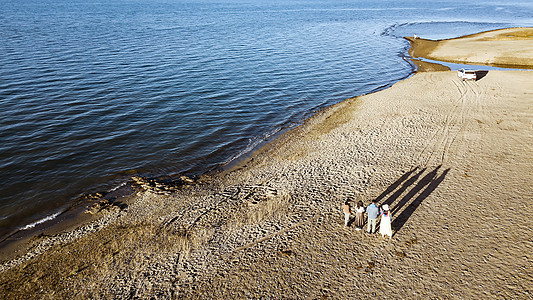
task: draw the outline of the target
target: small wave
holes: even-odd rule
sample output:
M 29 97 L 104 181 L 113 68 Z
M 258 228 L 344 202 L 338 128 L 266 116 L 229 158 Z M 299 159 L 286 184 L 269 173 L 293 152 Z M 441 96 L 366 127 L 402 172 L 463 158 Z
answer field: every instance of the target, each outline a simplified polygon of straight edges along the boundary
M 402 26 L 405 26 L 413 23 L 396 23 L 394 24 L 393 24 L 384 29 L 380 34 L 382 36 L 390 36 L 393 31 Z
M 510 26 L 510 24 L 495 22 L 478 22 L 457 20 L 455 21 L 425 21 L 417 22 L 395 23 L 385 28 L 380 34 L 382 36 L 391 36 L 400 38 L 406 35 L 412 34 L 411 31 L 426 31 L 424 38 L 439 39 L 456 37 L 478 31 L 483 31 L 508 27 Z
M 279 133 L 284 128 L 280 127 L 278 127 L 273 130 L 261 136 L 254 139 L 249 139 L 249 142 L 246 148 L 231 157 L 222 164 L 225 165 L 229 165 L 234 162 L 237 161 L 251 153 L 261 144 L 270 141 L 270 139 Z
M 207 23 L 187 24 L 172 26 L 152 26 L 147 28 L 153 30 L 158 31 L 164 31 L 181 30 L 186 29 L 197 28 L 213 26 L 217 24 L 216 22 L 209 22 Z
M 22 228 L 20 229 L 23 230 L 27 230 L 33 228 L 38 225 L 43 223 L 54 219 L 62 213 L 63 212 L 58 212 L 51 215 L 37 221 L 29 224 Z
M 112 192 L 117 190 L 122 187 L 126 185 L 126 182 L 124 182 L 111 189 L 110 190 L 109 192 Z

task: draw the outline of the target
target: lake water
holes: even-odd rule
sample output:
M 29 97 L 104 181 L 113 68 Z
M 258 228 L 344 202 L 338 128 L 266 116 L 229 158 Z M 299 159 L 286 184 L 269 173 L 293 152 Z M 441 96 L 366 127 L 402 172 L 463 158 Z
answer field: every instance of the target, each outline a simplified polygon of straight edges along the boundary
M 448 38 L 481 31 L 513 26 L 532 26 L 533 5 L 529 1 L 500 3 L 496 1 L 295 1 L 158 1 L 2 0 L 0 7 L 0 238 L 46 217 L 50 219 L 67 209 L 81 193 L 110 190 L 120 185 L 133 175 L 200 174 L 232 161 L 278 133 L 296 125 L 315 111 L 351 97 L 379 90 L 409 76 L 413 70 L 406 57 L 408 43 L 400 37 L 415 34 L 427 38 Z

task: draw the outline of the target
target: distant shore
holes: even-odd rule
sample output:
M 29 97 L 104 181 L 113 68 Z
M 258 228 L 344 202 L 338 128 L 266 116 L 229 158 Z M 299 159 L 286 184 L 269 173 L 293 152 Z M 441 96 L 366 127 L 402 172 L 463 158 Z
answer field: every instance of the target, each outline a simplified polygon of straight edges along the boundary
M 182 178 L 173 186 L 146 178 L 134 179 L 140 191 L 126 202 L 102 201 L 92 207 L 85 223 L 51 234 L 43 234 L 30 241 L 28 249 L 0 265 L 0 289 L 6 298 L 233 298 L 441 298 L 529 298 L 533 293 L 532 244 L 523 241 L 532 234 L 528 221 L 532 219 L 533 153 L 533 112 L 531 104 L 533 72 L 490 71 L 477 81 L 462 82 L 453 71 L 425 72 L 420 69 L 415 75 L 379 92 L 349 99 L 325 109 L 255 152 L 230 170 L 197 178 Z M 507 54 L 533 48 L 532 27 L 489 32 L 438 42 L 409 38 L 412 44 L 411 56 L 438 60 L 480 64 L 477 54 L 460 53 L 463 41 L 481 53 L 498 48 L 503 38 Z M 373 200 L 391 206 L 393 235 L 391 240 L 343 226 L 342 204 L 347 198 L 368 204 Z M 533 55 L 527 56 L 518 56 L 514 61 L 506 55 L 483 56 L 485 63 L 533 67 Z
M 452 39 L 440 40 L 430 40 L 418 37 L 406 37 L 411 43 L 412 47 L 410 48 L 409 53 L 414 58 L 421 57 L 439 61 L 467 64 L 480 65 L 485 65 L 518 69 L 533 69 L 533 50 L 531 47 L 531 39 L 533 39 L 533 28 L 511 28 L 495 30 L 474 34 Z

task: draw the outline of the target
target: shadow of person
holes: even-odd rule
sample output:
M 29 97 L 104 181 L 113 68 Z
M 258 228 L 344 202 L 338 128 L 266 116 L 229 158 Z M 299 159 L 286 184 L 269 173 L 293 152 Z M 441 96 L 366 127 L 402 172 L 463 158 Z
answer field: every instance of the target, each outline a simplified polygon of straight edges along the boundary
M 477 70 L 479 71 L 475 71 L 476 75 L 476 81 L 479 81 L 480 80 L 487 75 L 489 71 L 487 70 Z
M 402 186 L 399 190 L 404 190 L 408 188 L 416 179 L 413 179 L 414 176 L 410 178 L 411 174 L 416 171 L 419 167 L 414 167 L 409 171 L 404 174 L 399 178 L 375 199 L 377 204 L 378 203 L 389 194 L 396 190 L 401 184 Z M 383 204 L 387 204 L 390 205 L 398 198 L 401 193 L 397 191 L 389 197 Z M 406 181 L 405 183 L 403 182 Z
M 356 219 L 353 214 L 350 218 L 350 219 L 347 224 L 347 227 L 352 227 L 352 225 L 355 221 Z
M 392 220 L 391 226 L 393 230 L 393 236 L 401 229 L 414 212 L 421 204 L 443 181 L 450 170 L 450 168 L 444 170 L 442 174 L 436 177 L 437 172 L 440 167 L 439 166 L 427 176 L 423 177 L 428 180 L 422 184 L 425 186 L 425 187 L 415 199 L 396 217 Z M 422 182 L 425 180 L 421 180 L 421 184 Z
M 404 196 L 402 198 L 390 211 L 394 214 L 398 211 L 411 200 L 412 200 L 414 196 L 418 193 L 434 179 L 437 175 L 437 173 L 441 166 L 437 166 L 436 168 L 421 178 L 411 190 Z M 423 169 L 421 173 L 417 174 L 417 178 L 421 176 L 422 174 L 426 169 Z

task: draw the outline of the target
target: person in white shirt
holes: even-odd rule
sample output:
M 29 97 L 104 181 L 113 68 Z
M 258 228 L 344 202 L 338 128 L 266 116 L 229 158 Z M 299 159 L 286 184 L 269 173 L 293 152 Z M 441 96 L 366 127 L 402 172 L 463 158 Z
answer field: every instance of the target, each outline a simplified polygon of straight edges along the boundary
M 380 227 L 379 231 L 383 238 L 385 235 L 389 236 L 389 239 L 392 238 L 391 219 L 391 214 L 389 210 L 389 206 L 385 203 L 382 207 L 381 216 Z

